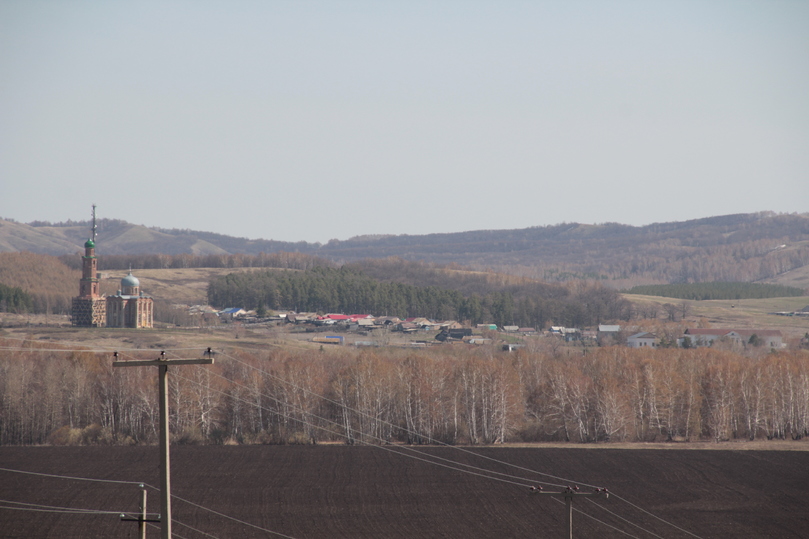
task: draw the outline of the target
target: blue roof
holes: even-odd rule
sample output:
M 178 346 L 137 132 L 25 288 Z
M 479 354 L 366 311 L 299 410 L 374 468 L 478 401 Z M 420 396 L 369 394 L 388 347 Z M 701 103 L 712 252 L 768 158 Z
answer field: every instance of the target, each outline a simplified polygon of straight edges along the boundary
M 229 308 L 222 311 L 221 312 L 221 313 L 228 314 L 233 314 L 237 313 L 243 309 L 241 308 Z

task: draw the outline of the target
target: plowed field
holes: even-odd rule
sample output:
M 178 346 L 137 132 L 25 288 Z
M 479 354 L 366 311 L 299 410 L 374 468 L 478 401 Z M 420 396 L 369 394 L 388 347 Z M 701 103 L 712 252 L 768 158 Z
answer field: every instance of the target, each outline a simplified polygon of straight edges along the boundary
M 295 446 L 173 446 L 172 451 L 172 480 L 173 500 L 174 532 L 177 538 L 219 537 L 226 538 L 278 537 L 265 529 L 294 538 L 467 538 L 564 537 L 566 511 L 563 503 L 552 496 L 530 495 L 527 485 L 549 482 L 562 486 L 575 483 L 536 474 L 540 471 L 584 484 L 609 487 L 610 499 L 580 497 L 575 500 L 574 533 L 576 537 L 766 538 L 809 537 L 809 451 L 738 451 L 491 447 L 466 449 L 431 447 L 412 450 L 395 447 Z M 0 471 L 0 538 L 56 538 L 137 537 L 137 523 L 121 521 L 118 512 L 137 512 L 140 490 L 137 485 L 86 481 Z M 75 477 L 138 482 L 159 486 L 157 447 L 0 447 L 0 468 Z M 57 513 L 53 506 L 110 511 L 102 515 Z M 159 492 L 149 489 L 149 511 L 159 512 Z M 148 537 L 160 537 L 157 527 L 150 527 Z M 560 490 L 546 484 L 545 490 Z

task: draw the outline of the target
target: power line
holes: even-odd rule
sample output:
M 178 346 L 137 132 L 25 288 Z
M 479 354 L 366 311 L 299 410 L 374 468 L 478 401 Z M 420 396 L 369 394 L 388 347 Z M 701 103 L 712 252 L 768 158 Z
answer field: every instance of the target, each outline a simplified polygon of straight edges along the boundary
M 222 517 L 252 528 L 272 534 L 281 537 L 289 539 L 294 539 L 293 537 L 261 527 L 214 510 L 200 505 L 175 495 L 172 495 L 173 498 L 184 502 Z
M 62 479 L 85 481 L 101 482 L 108 483 L 123 484 L 143 486 L 144 482 L 131 481 L 115 480 L 92 478 L 59 475 L 11 469 L 7 468 L 0 468 L 1 471 L 31 475 Z
M 420 434 L 401 427 L 384 420 L 379 420 L 362 411 L 347 407 L 343 403 L 318 394 L 306 388 L 301 387 L 272 373 L 254 366 L 224 352 L 220 352 L 223 356 L 279 382 L 335 405 L 347 409 L 355 414 L 364 416 L 417 436 L 421 436 Z M 573 480 L 534 470 L 497 459 L 457 446 L 444 443 L 429 436 L 422 436 L 432 443 L 443 446 L 487 460 L 515 468 L 524 471 L 568 483 L 572 483 L 593 488 L 600 488 L 595 485 Z M 651 516 L 663 523 L 699 539 L 699 536 L 685 530 L 647 511 L 617 495 L 613 494 L 614 497 Z M 227 379 L 216 374 L 229 382 L 249 390 L 246 386 Z M 279 402 L 277 398 L 262 394 L 262 395 Z M 302 410 L 304 414 L 311 415 L 308 411 Z M 365 433 L 365 437 L 376 438 Z M 471 466 L 461 463 L 455 463 L 464 466 Z M 381 443 L 386 441 L 377 438 Z M 198 383 L 190 379 L 188 380 L 193 383 Z M 329 421 L 339 426 L 336 422 Z M 542 483 L 551 485 L 553 483 Z M 248 401 L 243 402 L 254 404 Z
M 444 446 L 488 460 L 527 472 L 567 482 L 571 482 L 586 486 L 592 486 L 582 482 L 574 481 L 550 474 L 526 468 L 472 451 L 467 449 L 445 443 L 434 439 L 428 435 L 423 435 L 384 420 L 373 418 L 366 413 L 346 406 L 342 403 L 318 394 L 264 370 L 254 366 L 226 353 L 222 352 L 224 356 L 236 362 L 261 373 L 270 378 L 290 386 L 309 395 L 315 396 L 325 402 L 330 402 L 359 416 L 363 416 L 403 431 L 426 439 L 432 443 Z M 51 351 L 58 352 L 76 352 L 109 353 L 110 349 L 98 351 L 83 349 L 78 350 L 64 349 L 42 349 L 32 348 L 28 349 L 12 348 L 0 348 L 23 352 Z M 616 499 L 622 501 L 662 522 L 694 537 L 699 537 L 649 512 L 619 496 L 614 495 Z M 460 466 L 481 470 L 488 474 L 496 474 L 514 478 L 514 476 L 480 468 L 467 464 L 453 461 L 429 454 L 429 458 L 448 461 Z M 305 410 L 298 408 L 302 413 L 333 424 L 341 428 L 340 424 L 314 415 Z M 134 352 L 138 355 L 155 351 L 140 349 L 121 349 L 120 352 Z M 297 418 L 290 418 L 334 434 L 343 435 Z M 214 374 L 229 382 L 249 390 L 251 389 L 215 373 Z M 385 443 L 383 439 L 363 433 L 363 436 Z M 468 473 L 472 473 L 467 470 L 459 469 L 452 466 L 443 465 L 445 467 Z M 406 446 L 402 447 L 428 457 L 428 455 Z M 263 394 L 261 395 L 272 399 L 279 403 L 283 402 L 275 397 Z M 416 458 L 436 465 L 441 465 L 426 458 Z M 199 350 L 195 348 L 184 348 L 172 349 L 177 351 L 184 350 Z M 410 456 L 401 452 L 388 448 L 384 448 L 406 456 Z M 483 474 L 475 474 L 494 479 L 499 479 Z M 284 404 L 297 408 L 294 404 L 285 402 Z M 255 405 L 252 401 L 243 400 L 248 404 Z M 190 379 L 184 378 L 192 383 L 199 383 Z M 18 339 L 22 341 L 37 342 L 24 339 Z M 266 409 L 273 414 L 274 410 Z M 214 389 L 215 392 L 225 393 Z M 373 444 L 366 444 L 379 447 Z M 518 484 L 510 481 L 504 481 Z
M 481 468 L 468 464 L 459 462 L 429 454 L 409 446 L 392 446 L 371 444 L 358 439 L 359 443 L 397 453 L 403 456 L 460 471 L 524 487 L 530 487 L 531 483 L 519 483 L 485 475 L 431 461 L 428 459 L 435 459 L 449 462 L 458 466 L 462 466 L 491 474 L 500 475 L 516 479 L 529 480 L 511 475 Z M 343 438 L 344 433 L 323 427 L 299 418 L 289 418 L 292 420 Z M 306 411 L 294 404 L 288 403 L 290 407 L 312 417 L 333 425 L 342 429 L 342 425 L 333 420 L 328 419 Z M 405 450 L 417 453 L 426 458 L 413 457 L 405 454 L 399 450 Z M 368 434 L 362 434 L 367 438 L 373 439 L 384 444 L 385 440 L 376 436 Z M 247 404 L 255 404 L 238 396 L 229 396 L 234 399 Z M 199 384 L 199 382 L 180 375 L 179 377 L 191 383 Z M 272 396 L 261 394 L 263 396 L 280 403 L 280 399 Z M 207 388 L 213 391 L 225 395 L 229 394 L 221 390 L 213 388 Z M 271 413 L 274 411 L 261 406 L 261 408 Z M 227 380 L 227 379 L 215 373 L 213 374 Z M 543 483 L 555 486 L 561 486 L 548 483 Z
M 141 482 L 114 480 L 81 477 L 52 474 L 5 468 L 0 468 L 0 471 L 58 479 L 109 483 L 118 484 L 136 485 L 141 488 L 146 487 L 154 490 L 160 493 L 160 489 L 147 483 Z M 262 531 L 291 539 L 295 539 L 278 532 L 257 526 L 195 503 L 176 495 L 172 495 L 173 498 L 241 524 L 253 527 Z M 54 512 L 81 512 L 111 514 L 121 515 L 127 511 L 105 511 L 87 510 L 50 506 L 38 504 L 29 504 L 22 502 L 16 502 L 5 500 L 0 500 L 0 503 L 4 503 L 24 505 L 43 508 L 39 510 L 47 512 L 46 508 L 52 508 Z M 206 535 L 211 535 L 178 521 L 179 524 L 192 529 Z M 0 507 L 0 509 L 7 509 L 26 510 L 25 508 L 5 507 Z
M 628 520 L 614 512 L 608 509 L 602 505 L 596 503 L 588 499 L 588 501 L 597 507 L 601 509 L 632 526 L 637 528 L 645 532 L 650 534 L 659 539 L 663 539 L 662 537 L 647 530 Z
M 594 485 L 568 479 L 523 467 L 497 459 L 472 451 L 457 446 L 453 446 L 433 439 L 428 436 L 424 437 L 436 444 L 444 446 L 488 460 L 528 472 L 558 480 L 564 481 L 568 483 L 572 483 L 593 488 L 599 488 Z M 242 361 L 235 357 L 221 351 L 223 356 L 247 367 L 257 371 L 273 379 L 290 386 L 294 389 L 299 390 L 341 407 L 345 407 L 344 404 L 320 395 L 286 380 L 271 373 Z M 286 403 L 293 408 L 297 408 L 306 415 L 309 415 L 336 425 L 342 428 L 342 425 L 330 420 L 316 416 L 302 409 L 291 403 Z M 213 372 L 213 374 L 233 384 L 248 390 L 250 389 L 242 384 L 229 380 L 223 376 Z M 401 427 L 392 424 L 384 420 L 376 420 L 383 423 L 412 434 L 418 434 Z M 656 519 L 663 523 L 673 527 L 679 530 L 683 529 L 659 517 L 655 516 Z M 348 410 L 359 415 L 371 418 L 369 415 L 361 411 L 348 407 Z M 280 402 L 276 397 L 262 393 L 262 395 L 275 401 Z M 384 443 L 385 441 L 377 437 L 367 434 L 362 435 L 374 439 L 375 438 Z M 477 468 L 467 464 L 455 462 L 457 465 Z M 509 475 L 497 472 L 486 470 L 487 473 L 492 473 L 504 475 Z M 245 403 L 255 405 L 254 402 L 241 399 Z M 199 384 L 196 381 L 186 378 L 186 380 L 192 383 Z M 621 501 L 627 501 L 623 498 L 616 495 L 614 496 Z M 305 422 L 305 420 L 295 418 L 291 418 L 296 421 Z M 309 423 L 309 425 L 316 428 L 320 426 Z M 686 532 L 695 537 L 700 537 L 689 532 Z M 225 394 L 224 392 L 214 389 L 212 390 Z M 431 458 L 441 458 L 430 455 Z M 378 447 L 388 448 L 384 446 L 374 446 Z M 633 504 L 629 503 L 634 507 L 639 508 Z M 267 409 L 271 413 L 274 411 Z M 462 472 L 467 470 L 458 470 Z M 653 533 L 644 530 L 653 535 Z M 644 512 L 652 514 L 644 510 Z M 553 485 L 556 486 L 563 486 L 561 485 Z M 544 483 L 551 485 L 551 483 Z M 408 446 L 402 446 L 403 448 Z M 639 526 L 635 525 L 641 529 Z
M 508 474 L 487 470 L 463 463 L 426 454 L 408 446 L 397 446 L 391 447 L 384 445 L 370 444 L 359 439 L 360 442 L 373 447 L 398 454 L 402 456 L 453 470 L 459 472 L 519 486 L 527 487 L 529 485 L 495 477 L 486 474 L 504 475 L 508 477 L 517 478 Z M 598 523 L 613 529 L 629 537 L 634 536 L 607 523 L 579 509 L 569 508 L 569 511 L 574 510 L 584 516 L 593 520 Z M 314 428 L 324 430 L 329 433 L 340 434 L 322 426 L 309 423 L 304 419 L 292 418 L 292 420 L 306 424 Z M 341 426 L 336 422 L 302 410 L 294 404 L 290 404 L 291 407 L 300 410 L 305 414 L 335 425 Z M 652 532 L 632 523 L 627 519 L 619 517 L 626 522 L 641 530 L 657 537 L 660 537 Z M 402 453 L 399 449 L 406 449 L 421 454 L 428 459 Z M 430 460 L 431 458 L 452 462 L 457 466 L 451 466 Z M 253 402 L 237 396 L 230 395 L 231 398 L 249 404 Z M 487 473 L 479 473 L 456 467 L 458 466 L 470 467 Z M 385 441 L 375 436 L 366 434 L 365 437 L 383 442 Z M 197 381 L 186 377 L 179 376 L 189 382 L 200 385 Z M 212 391 L 227 395 L 224 391 L 213 388 L 207 388 Z M 281 402 L 276 397 L 262 394 L 261 395 L 276 401 Z M 227 380 L 227 379 L 215 373 L 215 375 Z M 234 383 L 238 386 L 245 387 L 240 384 Z M 268 411 L 273 412 L 271 410 L 261 407 Z
M 510 475 L 483 469 L 470 465 L 453 461 L 432 455 L 429 455 L 403 445 L 401 449 L 407 449 L 418 453 L 428 458 L 421 458 L 403 454 L 401 452 L 385 446 L 380 446 L 373 444 L 367 444 L 377 447 L 419 460 L 432 464 L 441 466 L 458 471 L 487 478 L 517 485 L 526 486 L 526 485 L 507 480 L 496 478 L 486 474 L 490 474 L 505 475 L 509 477 L 515 477 Z M 310 416 L 335 425 L 341 427 L 338 423 L 321 417 L 304 410 L 292 403 L 284 403 L 292 408 L 301 411 L 306 416 Z M 480 470 L 485 472 L 485 474 L 473 472 L 452 466 L 447 466 L 428 459 L 436 459 L 448 461 L 459 466 L 463 466 Z M 340 434 L 332 431 L 306 421 L 305 419 L 291 418 L 292 420 L 297 421 L 315 428 L 321 429 L 331 433 Z M 246 386 L 230 380 L 217 373 L 212 373 L 230 383 L 242 388 L 249 390 Z M 248 404 L 255 405 L 255 403 L 230 394 L 230 397 Z M 280 399 L 270 395 L 266 395 L 262 391 L 261 395 L 277 402 L 281 403 Z M 194 384 L 201 385 L 200 383 L 184 376 L 180 375 L 180 378 Z M 296 388 L 317 395 L 312 392 L 281 379 L 278 379 L 283 382 L 291 384 Z M 229 395 L 225 392 L 217 389 L 204 386 L 207 389 L 225 395 Z M 383 442 L 385 441 L 375 436 L 367 434 L 363 434 L 363 436 Z M 334 400 L 323 397 L 323 399 L 334 403 L 343 407 L 343 405 Z M 253 367 L 254 369 L 267 375 L 276 378 L 274 375 Z M 353 412 L 367 416 L 368 415 L 352 408 L 348 408 Z M 497 462 L 511 466 L 511 464 L 495 459 L 489 459 Z M 532 470 L 527 469 L 525 470 L 542 475 L 547 475 L 540 472 L 536 472 Z M 481 456 L 476 452 L 468 452 L 476 456 Z M 225 356 L 235 360 L 240 363 L 244 363 L 227 355 Z M 637 525 L 633 525 L 641 530 L 648 531 Z M 273 413 L 273 410 L 266 410 Z M 595 520 L 598 521 L 595 517 L 591 517 Z M 267 409 L 262 406 L 258 405 L 262 408 Z M 396 427 L 394 424 L 390 426 Z
M 700 537 L 674 524 L 669 522 L 633 503 L 615 494 L 614 493 L 614 497 L 628 504 L 638 510 L 668 525 L 682 532 L 698 539 L 702 539 Z
M 23 506 L 25 507 L 0 507 L 1 509 L 16 510 L 22 510 L 55 513 L 86 514 L 93 515 L 121 515 L 121 511 L 100 510 L 52 506 L 47 505 L 13 501 L 7 500 L 0 500 L 1 504 L 10 504 Z

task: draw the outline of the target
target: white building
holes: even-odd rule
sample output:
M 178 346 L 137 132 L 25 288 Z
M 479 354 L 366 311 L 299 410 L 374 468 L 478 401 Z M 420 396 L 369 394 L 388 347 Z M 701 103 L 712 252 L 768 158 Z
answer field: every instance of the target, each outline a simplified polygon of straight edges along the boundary
M 633 335 L 627 338 L 627 346 L 634 348 L 657 348 L 657 338 L 654 333 L 641 332 Z

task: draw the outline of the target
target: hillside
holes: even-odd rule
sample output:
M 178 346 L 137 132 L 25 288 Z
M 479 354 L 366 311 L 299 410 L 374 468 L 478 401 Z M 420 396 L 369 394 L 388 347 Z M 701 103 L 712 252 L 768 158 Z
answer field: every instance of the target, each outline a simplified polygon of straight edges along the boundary
M 212 254 L 295 252 L 313 255 L 339 262 L 395 256 L 405 260 L 417 260 L 446 265 L 455 264 L 478 270 L 490 270 L 544 280 L 596 279 L 612 287 L 623 288 L 639 284 L 722 281 L 747 281 L 783 282 L 795 286 L 809 286 L 809 214 L 777 214 L 764 212 L 755 214 L 740 214 L 670 223 L 658 223 L 640 227 L 612 223 L 596 225 L 571 223 L 514 230 L 485 230 L 443 234 L 358 237 L 342 241 L 333 240 L 325 244 L 236 238 L 208 232 L 149 228 L 115 220 L 101 220 L 99 226 L 99 255 L 130 254 Z M 53 255 L 77 253 L 86 239 L 89 227 L 87 222 L 21 224 L 0 219 L 0 251 L 28 251 Z

